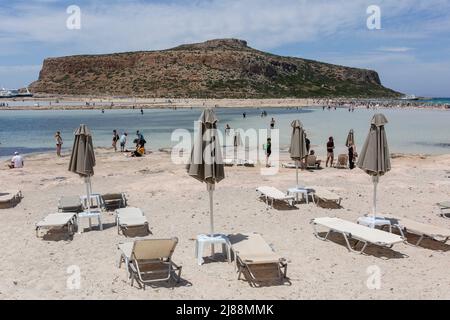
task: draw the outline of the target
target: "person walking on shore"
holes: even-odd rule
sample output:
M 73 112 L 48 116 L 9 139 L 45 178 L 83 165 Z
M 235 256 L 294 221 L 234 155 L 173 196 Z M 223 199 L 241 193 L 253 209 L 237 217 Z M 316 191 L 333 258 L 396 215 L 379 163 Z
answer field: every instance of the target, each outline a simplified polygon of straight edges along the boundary
M 113 130 L 112 147 L 113 147 L 115 152 L 117 151 L 117 142 L 118 142 L 120 138 L 118 134 L 117 135 L 117 130 Z
M 332 167 L 334 162 L 334 150 L 335 146 L 334 145 L 334 141 L 333 137 L 329 137 L 329 141 L 328 141 L 326 146 L 327 148 L 327 154 L 326 167 L 328 167 L 328 163 L 330 160 L 330 167 Z
M 61 157 L 61 152 L 63 141 L 60 131 L 59 131 L 55 133 L 56 147 L 56 152 L 58 157 Z

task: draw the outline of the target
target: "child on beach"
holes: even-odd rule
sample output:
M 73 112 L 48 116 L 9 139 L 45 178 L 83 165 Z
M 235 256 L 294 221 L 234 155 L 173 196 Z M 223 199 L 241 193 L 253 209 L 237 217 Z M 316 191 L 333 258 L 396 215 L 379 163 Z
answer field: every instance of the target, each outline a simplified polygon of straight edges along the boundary
M 61 152 L 63 141 L 59 130 L 55 135 L 56 145 L 56 152 L 58 157 L 61 157 Z
M 126 150 L 126 146 L 127 134 L 125 131 L 121 136 L 119 141 L 120 141 L 121 152 L 124 152 Z

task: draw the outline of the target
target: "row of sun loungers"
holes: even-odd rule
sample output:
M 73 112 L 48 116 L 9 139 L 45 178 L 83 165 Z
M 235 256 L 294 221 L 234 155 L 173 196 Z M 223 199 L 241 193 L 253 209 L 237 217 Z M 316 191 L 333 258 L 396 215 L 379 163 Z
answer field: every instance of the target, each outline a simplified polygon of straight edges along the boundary
M 58 206 L 58 213 L 50 214 L 36 224 L 36 235 L 39 237 L 43 236 L 43 231 L 48 232 L 58 230 L 67 232 L 70 237 L 78 229 L 79 223 L 78 225 L 79 218 L 83 215 L 85 208 L 79 196 L 64 196 L 59 199 Z M 117 194 L 107 194 L 102 196 L 102 201 L 100 210 L 104 210 L 116 208 L 122 208 L 127 205 L 126 196 L 122 193 Z M 124 225 L 117 227 L 124 229 L 136 226 L 137 221 L 133 222 L 130 219 L 126 220 Z M 148 223 L 143 225 L 148 227 Z M 100 212 L 96 212 L 96 214 L 100 214 Z

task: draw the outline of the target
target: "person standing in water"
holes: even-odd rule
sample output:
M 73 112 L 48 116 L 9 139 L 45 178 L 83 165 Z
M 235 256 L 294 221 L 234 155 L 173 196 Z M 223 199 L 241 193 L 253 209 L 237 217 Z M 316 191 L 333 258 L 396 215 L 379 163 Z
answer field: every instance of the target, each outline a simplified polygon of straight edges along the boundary
M 144 113 L 144 112 L 142 108 L 140 110 L 142 116 Z
M 117 143 L 120 138 L 117 132 L 117 130 L 113 130 L 112 147 L 113 147 L 115 152 L 117 151 Z
M 275 120 L 276 119 L 272 118 L 270 124 L 270 128 L 273 129 L 274 129 L 275 125 Z
M 55 135 L 56 145 L 56 152 L 58 157 L 61 157 L 61 152 L 63 141 L 59 130 Z
M 330 167 L 332 167 L 334 162 L 334 151 L 335 147 L 334 145 L 334 141 L 333 137 L 329 137 L 329 141 L 328 141 L 326 146 L 327 148 L 327 154 L 326 167 L 328 167 L 328 163 L 330 160 Z

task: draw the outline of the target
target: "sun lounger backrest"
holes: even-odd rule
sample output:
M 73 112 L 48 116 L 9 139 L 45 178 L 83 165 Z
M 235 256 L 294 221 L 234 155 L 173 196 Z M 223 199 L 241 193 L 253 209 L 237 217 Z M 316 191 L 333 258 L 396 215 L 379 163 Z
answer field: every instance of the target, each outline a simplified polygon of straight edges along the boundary
M 307 158 L 307 166 L 310 167 L 315 167 L 316 165 L 317 157 L 314 155 L 308 155 Z
M 339 165 L 346 165 L 348 161 L 348 155 L 344 154 L 340 154 L 338 157 L 338 161 Z
M 76 196 L 64 196 L 60 198 L 59 204 L 61 208 L 69 208 L 81 206 L 81 202 L 80 197 Z
M 137 260 L 147 260 L 166 259 L 170 259 L 173 253 L 178 242 L 178 238 L 173 238 L 171 239 L 154 239 L 138 240 L 134 242 L 133 251 L 134 258 Z

